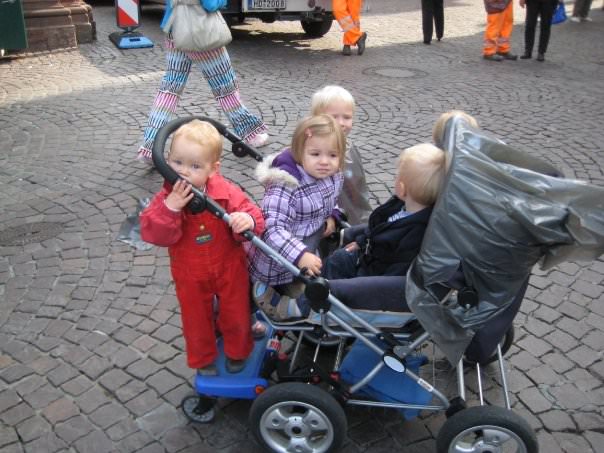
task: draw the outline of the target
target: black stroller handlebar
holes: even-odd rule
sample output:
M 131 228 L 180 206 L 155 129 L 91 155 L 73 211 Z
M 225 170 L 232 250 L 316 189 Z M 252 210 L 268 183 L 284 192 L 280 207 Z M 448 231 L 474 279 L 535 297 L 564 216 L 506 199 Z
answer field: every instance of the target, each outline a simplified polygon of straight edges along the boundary
M 217 129 L 219 133 L 232 142 L 232 150 L 236 157 L 249 156 L 260 162 L 264 157 L 248 145 L 239 137 L 228 130 L 222 123 L 203 116 L 191 116 L 172 120 L 162 127 L 158 132 L 152 148 L 152 156 L 153 162 L 158 171 L 170 184 L 174 184 L 181 178 L 176 171 L 169 166 L 164 156 L 165 145 L 169 136 L 182 125 L 196 119 L 210 123 Z M 326 299 L 329 293 L 328 284 L 325 279 L 308 277 L 305 273 L 274 251 L 250 230 L 246 230 L 241 235 L 292 272 L 299 279 L 306 284 L 313 299 Z M 206 210 L 227 223 L 231 220 L 229 215 L 221 206 L 199 189 L 192 187 L 194 196 L 187 206 L 194 212 L 199 212 Z
M 210 123 L 217 129 L 219 133 L 232 143 L 232 152 L 238 157 L 249 156 L 259 162 L 264 158 L 256 151 L 248 145 L 238 136 L 229 131 L 223 124 L 210 118 L 202 116 L 191 116 L 189 117 L 179 118 L 171 121 L 161 128 L 158 132 L 152 148 L 152 160 L 159 173 L 171 184 L 175 184 L 180 178 L 178 174 L 168 165 L 164 156 L 165 145 L 169 136 L 177 129 L 184 124 L 196 119 Z M 193 187 L 192 190 L 194 197 L 188 205 L 193 211 L 199 212 L 206 209 L 216 216 L 228 222 L 229 217 L 225 210 L 213 200 L 198 189 Z M 250 230 L 241 233 L 246 239 L 251 240 L 254 236 Z

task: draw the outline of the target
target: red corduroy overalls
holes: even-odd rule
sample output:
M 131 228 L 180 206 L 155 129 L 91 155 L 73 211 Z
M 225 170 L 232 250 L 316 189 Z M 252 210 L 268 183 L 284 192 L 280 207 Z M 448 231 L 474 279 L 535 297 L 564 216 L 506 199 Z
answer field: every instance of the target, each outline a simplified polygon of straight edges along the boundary
M 217 295 L 219 305 L 217 323 L 216 327 L 222 334 L 224 341 L 224 350 L 227 357 L 236 360 L 245 359 L 249 354 L 253 346 L 250 328 L 249 284 L 246 256 L 243 247 L 235 241 L 228 225 L 207 211 L 194 215 L 186 212 L 183 224 L 183 234 L 179 242 L 169 248 L 171 259 L 171 269 L 182 314 L 183 331 L 186 343 L 188 367 L 201 368 L 215 361 L 217 354 L 214 320 L 213 299 Z

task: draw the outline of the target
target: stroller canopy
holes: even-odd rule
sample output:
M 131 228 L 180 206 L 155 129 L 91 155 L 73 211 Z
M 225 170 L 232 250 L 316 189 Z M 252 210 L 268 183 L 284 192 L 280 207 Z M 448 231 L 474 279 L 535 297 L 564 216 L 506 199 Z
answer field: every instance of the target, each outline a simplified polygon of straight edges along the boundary
M 407 274 L 406 298 L 409 306 L 452 364 L 457 363 L 477 330 L 508 307 L 521 290 L 535 264 L 539 261 L 543 269 L 567 260 L 593 260 L 604 253 L 604 188 L 565 178 L 551 165 L 513 148 L 479 130 L 471 128 L 461 117 L 453 117 L 447 124 L 444 141 L 447 158 L 447 177 L 428 226 L 420 253 Z M 479 303 L 471 308 L 463 308 L 454 301 L 441 302 L 442 290 L 461 269 L 466 285 L 477 293 Z

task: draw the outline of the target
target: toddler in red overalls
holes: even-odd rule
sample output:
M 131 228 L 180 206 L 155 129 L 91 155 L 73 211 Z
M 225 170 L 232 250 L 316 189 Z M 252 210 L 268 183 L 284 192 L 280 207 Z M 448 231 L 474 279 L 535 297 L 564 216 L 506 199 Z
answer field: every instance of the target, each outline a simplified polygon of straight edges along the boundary
M 185 338 L 188 366 L 205 375 L 218 374 L 214 363 L 217 357 L 213 303 L 214 298 L 218 297 L 219 305 L 216 327 L 222 333 L 227 371 L 234 373 L 241 371 L 253 346 L 250 324 L 249 285 L 246 256 L 241 242 L 245 239 L 239 234 L 251 228 L 258 236 L 264 231 L 264 221 L 260 209 L 237 187 L 223 178 L 219 172 L 223 138 L 211 124 L 196 119 L 178 128 L 174 135 L 167 162 L 182 177 L 172 187 L 167 182 L 140 216 L 142 239 L 159 246 L 169 246 L 171 270 L 181 311 L 183 332 Z M 206 210 L 195 215 L 185 208 L 193 197 L 191 186 L 202 190 L 226 210 L 230 217 L 229 225 Z

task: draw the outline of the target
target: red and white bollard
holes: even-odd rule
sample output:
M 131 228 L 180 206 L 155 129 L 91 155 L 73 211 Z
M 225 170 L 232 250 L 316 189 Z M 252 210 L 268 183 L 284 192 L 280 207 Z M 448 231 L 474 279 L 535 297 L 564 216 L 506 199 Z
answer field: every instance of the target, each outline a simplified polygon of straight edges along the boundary
M 116 22 L 118 27 L 124 30 L 121 32 L 110 33 L 109 38 L 118 48 L 123 49 L 141 48 L 148 47 L 153 47 L 153 42 L 134 30 L 139 27 L 139 0 L 116 0 L 115 4 L 116 8 Z

